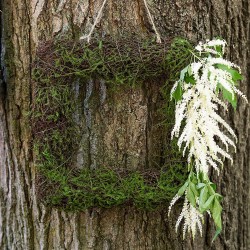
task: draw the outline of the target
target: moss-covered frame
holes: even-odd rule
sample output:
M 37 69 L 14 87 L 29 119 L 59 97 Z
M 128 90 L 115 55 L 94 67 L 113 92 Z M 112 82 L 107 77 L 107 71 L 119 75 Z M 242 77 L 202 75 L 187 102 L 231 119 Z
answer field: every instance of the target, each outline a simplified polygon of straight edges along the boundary
M 133 204 L 140 208 L 151 209 L 169 202 L 178 189 L 186 179 L 185 163 L 175 144 L 171 143 L 168 162 L 161 168 L 133 172 L 125 169 L 114 169 L 110 166 L 100 166 L 94 170 L 84 166 L 80 169 L 74 167 L 74 156 L 79 146 L 77 142 L 82 129 L 76 123 L 73 117 L 78 104 L 75 98 L 71 83 L 79 77 L 83 83 L 91 79 L 104 79 L 110 88 L 117 92 L 120 85 L 127 85 L 132 88 L 142 84 L 147 80 L 163 81 L 162 94 L 166 101 L 162 110 L 166 116 L 166 121 L 164 125 L 169 132 L 174 120 L 174 106 L 169 99 L 171 85 L 182 68 L 189 62 L 191 56 L 190 51 L 192 47 L 189 42 L 183 39 L 165 40 L 161 45 L 152 40 L 144 40 L 133 37 L 114 39 L 110 37 L 106 38 L 94 41 L 90 44 L 84 42 L 65 40 L 48 41 L 40 45 L 38 49 L 36 59 L 33 65 L 33 96 L 32 119 L 33 146 L 37 169 L 37 191 L 42 202 L 49 206 L 53 206 L 67 210 L 82 210 L 93 207 L 110 207 L 126 203 Z

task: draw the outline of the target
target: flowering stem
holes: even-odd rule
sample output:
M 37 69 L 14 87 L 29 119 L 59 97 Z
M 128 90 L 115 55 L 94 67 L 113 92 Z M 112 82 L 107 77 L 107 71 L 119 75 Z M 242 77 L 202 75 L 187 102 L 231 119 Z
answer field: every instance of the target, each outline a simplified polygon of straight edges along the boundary
M 232 128 L 217 114 L 219 106 L 226 107 L 225 103 L 219 99 L 218 91 L 221 91 L 225 99 L 235 107 L 237 103 L 235 97 L 237 93 L 247 101 L 246 96 L 234 86 L 237 86 L 237 81 L 242 79 L 238 66 L 222 58 L 224 50 L 225 41 L 219 40 L 208 41 L 204 44 L 200 43 L 194 48 L 199 52 L 199 56 L 191 50 L 189 50 L 192 56 L 193 62 L 182 70 L 180 74 L 180 79 L 176 82 L 171 91 L 171 95 L 176 101 L 175 120 L 175 124 L 171 134 L 172 136 L 178 137 L 178 145 L 180 150 L 184 144 L 184 153 L 188 148 L 188 169 L 189 173 L 188 180 L 179 190 L 175 200 L 185 194 L 185 199 L 182 211 L 177 221 L 176 228 L 184 218 L 184 225 L 183 234 L 187 231 L 191 232 L 194 238 L 196 231 L 196 227 L 201 233 L 201 221 L 204 212 L 211 214 L 217 230 L 216 237 L 222 228 L 221 214 L 222 210 L 221 202 L 222 196 L 216 192 L 216 185 L 211 182 L 208 175 L 210 168 L 213 168 L 219 172 L 218 164 L 222 165 L 225 158 L 232 160 L 232 156 L 228 153 L 230 145 L 236 149 L 235 142 L 237 138 Z M 224 147 L 218 144 L 215 138 L 219 138 Z M 221 130 L 221 125 L 227 130 L 228 134 Z

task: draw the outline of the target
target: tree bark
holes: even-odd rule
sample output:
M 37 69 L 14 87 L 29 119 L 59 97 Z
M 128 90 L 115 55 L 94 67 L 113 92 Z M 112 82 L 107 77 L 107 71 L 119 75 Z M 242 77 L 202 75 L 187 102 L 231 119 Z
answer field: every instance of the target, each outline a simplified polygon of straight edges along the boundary
M 250 184 L 249 157 L 250 153 L 249 136 L 249 110 L 247 105 L 240 101 L 236 112 L 225 114 L 226 120 L 234 127 L 239 139 L 233 166 L 227 162 L 219 177 L 212 173 L 212 177 L 218 184 L 218 189 L 225 198 L 223 202 L 223 231 L 214 244 L 210 243 L 215 229 L 208 217 L 205 222 L 203 237 L 193 240 L 182 240 L 181 234 L 176 234 L 174 228 L 176 217 L 180 211 L 168 219 L 166 209 L 153 212 L 140 211 L 128 206 L 109 209 L 92 209 L 85 212 L 70 213 L 44 207 L 37 199 L 35 182 L 36 172 L 31 146 L 31 133 L 29 117 L 32 102 L 31 65 L 35 58 L 36 49 L 41 41 L 65 34 L 74 39 L 89 31 L 103 1 L 96 0 L 1 0 L 1 69 L 0 138 L 0 249 L 95 249 L 158 249 L 250 249 Z M 159 106 L 159 85 L 147 84 L 143 87 L 129 90 L 122 89 L 112 95 L 105 95 L 105 83 L 95 83 L 95 88 L 87 87 L 86 92 L 91 90 L 91 100 L 84 98 L 90 112 L 85 116 L 86 126 L 86 140 L 89 144 L 90 164 L 95 167 L 102 163 L 121 166 L 134 169 L 152 165 L 156 161 L 161 161 L 155 157 L 160 151 L 160 133 L 156 128 L 157 120 L 154 116 Z M 227 57 L 241 66 L 244 77 L 240 89 L 250 98 L 249 22 L 250 4 L 249 0 L 154 0 L 148 2 L 158 29 L 162 36 L 183 36 L 195 42 L 221 35 L 228 43 L 229 49 Z M 154 32 L 142 0 L 108 0 L 101 20 L 95 30 L 100 34 L 118 34 L 135 33 L 141 36 L 146 36 Z M 103 100 L 102 108 L 96 106 L 96 99 Z M 88 127 L 87 120 L 91 116 L 91 122 Z

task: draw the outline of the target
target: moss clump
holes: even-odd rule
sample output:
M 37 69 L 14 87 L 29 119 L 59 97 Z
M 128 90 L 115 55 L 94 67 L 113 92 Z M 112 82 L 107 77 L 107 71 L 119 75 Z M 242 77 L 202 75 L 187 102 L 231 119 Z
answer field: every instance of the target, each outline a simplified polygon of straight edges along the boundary
M 48 186 L 44 186 L 44 183 L 39 187 L 45 195 L 45 199 L 43 198 L 47 205 L 56 207 L 71 211 L 74 210 L 82 210 L 93 207 L 101 207 L 108 208 L 123 204 L 134 204 L 136 207 L 149 210 L 153 209 L 160 205 L 166 204 L 173 196 L 178 188 L 182 185 L 185 180 L 185 173 L 183 173 L 183 165 L 178 163 L 165 171 L 157 172 L 153 171 L 147 172 L 128 172 L 120 170 L 114 170 L 106 168 L 101 168 L 94 170 L 85 169 L 72 171 L 62 167 L 59 169 L 49 169 L 41 163 L 39 166 L 44 178 L 46 178 L 50 183 L 48 190 Z
M 107 82 L 117 85 L 124 84 L 131 85 L 136 84 L 153 79 L 157 80 L 168 75 L 169 63 L 171 60 L 171 67 L 175 64 L 182 64 L 187 58 L 188 49 L 192 47 L 186 40 L 180 39 L 176 39 L 171 45 L 171 40 L 167 40 L 161 44 L 155 43 L 154 40 L 141 40 L 137 38 L 125 37 L 115 40 L 106 36 L 105 40 L 94 41 L 90 44 L 82 42 L 74 42 L 66 40 L 51 41 L 41 44 L 37 54 L 37 59 L 34 70 L 34 78 L 43 79 L 44 82 L 51 82 L 57 78 L 68 77 L 66 78 L 77 77 L 85 79 L 96 78 L 103 79 Z
M 187 177 L 183 165 L 183 160 L 176 146 L 166 139 L 168 151 L 165 156 L 169 159 L 163 165 L 161 170 L 153 168 L 149 171 L 131 172 L 100 166 L 97 170 L 90 170 L 86 165 L 80 170 L 74 167 L 75 156 L 79 146 L 81 128 L 74 117 L 77 111 L 78 102 L 72 85 L 78 78 L 81 85 L 90 79 L 101 78 L 108 82 L 111 88 L 125 83 L 131 86 L 142 84 L 146 80 L 168 81 L 162 92 L 166 102 L 163 111 L 166 118 L 164 125 L 169 132 L 174 120 L 173 106 L 169 101 L 169 89 L 176 73 L 189 61 L 191 45 L 185 40 L 179 39 L 161 44 L 156 44 L 152 41 L 143 41 L 136 39 L 126 39 L 114 40 L 107 38 L 102 41 L 96 41 L 92 44 L 64 41 L 47 42 L 41 45 L 37 53 L 37 59 L 33 66 L 33 78 L 34 82 L 33 97 L 32 128 L 34 139 L 34 147 L 39 174 L 37 179 L 38 191 L 42 201 L 49 205 L 63 208 L 67 210 L 83 210 L 90 207 L 109 207 L 126 203 L 132 203 L 140 208 L 151 209 L 169 201 Z

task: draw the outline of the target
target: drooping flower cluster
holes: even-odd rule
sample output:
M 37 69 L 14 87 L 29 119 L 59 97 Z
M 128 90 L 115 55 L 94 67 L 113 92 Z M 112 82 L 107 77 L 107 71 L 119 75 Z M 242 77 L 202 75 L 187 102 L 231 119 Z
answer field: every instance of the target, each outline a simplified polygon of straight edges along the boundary
M 188 150 L 188 160 L 189 168 L 195 167 L 197 177 L 198 175 L 205 176 L 204 183 L 198 183 L 199 178 L 192 183 L 192 190 L 185 191 L 185 198 L 183 209 L 176 223 L 176 229 L 184 218 L 184 223 L 183 236 L 187 229 L 194 237 L 197 225 L 201 234 L 202 232 L 201 225 L 202 211 L 212 212 L 213 218 L 217 219 L 215 223 L 220 231 L 221 227 L 220 213 L 218 218 L 218 214 L 222 209 L 219 203 L 221 196 L 214 191 L 208 177 L 208 172 L 211 167 L 219 172 L 219 165 L 223 165 L 223 161 L 226 157 L 232 162 L 232 158 L 228 152 L 231 145 L 236 151 L 235 142 L 237 138 L 233 130 L 221 117 L 218 113 L 219 105 L 227 110 L 227 104 L 219 98 L 221 93 L 226 101 L 230 102 L 235 109 L 237 103 L 236 94 L 240 95 L 247 101 L 246 97 L 241 91 L 236 88 L 237 81 L 242 79 L 240 74 L 240 70 L 238 66 L 222 58 L 225 49 L 226 41 L 218 39 L 216 40 L 208 41 L 204 44 L 200 42 L 195 48 L 198 53 L 194 53 L 194 61 L 183 70 L 180 75 L 180 79 L 174 85 L 171 92 L 171 96 L 177 101 L 175 113 L 175 125 L 172 131 L 172 137 L 178 137 L 178 145 L 180 149 L 183 148 L 183 156 Z M 170 209 L 180 196 L 179 193 L 174 198 L 170 205 Z M 217 138 L 223 143 L 224 147 L 218 146 Z M 189 181 L 185 188 L 193 181 Z M 205 197 L 203 192 L 207 192 Z M 192 204 L 190 203 L 192 198 L 193 200 Z
M 196 71 L 198 68 L 194 63 L 190 65 L 196 81 L 196 85 L 188 84 L 184 84 L 183 87 L 184 93 L 182 97 L 182 100 L 177 103 L 175 117 L 176 122 L 172 133 L 172 137 L 175 136 L 179 137 L 178 142 L 179 149 L 184 143 L 183 155 L 189 148 L 188 163 L 191 163 L 191 160 L 194 159 L 197 172 L 201 171 L 207 173 L 210 165 L 218 170 L 217 166 L 217 162 L 222 163 L 220 155 L 228 158 L 232 160 L 229 154 L 224 150 L 218 146 L 214 139 L 215 139 L 216 134 L 226 146 L 227 150 L 229 144 L 235 147 L 234 142 L 220 130 L 219 124 L 221 124 L 235 137 L 236 137 L 234 133 L 227 123 L 217 114 L 218 104 L 220 104 L 225 108 L 225 104 L 219 100 L 216 94 L 216 85 L 210 84 L 208 76 L 208 69 L 206 68 L 202 70 L 202 74 L 200 77 Z M 185 118 L 186 123 L 180 135 L 180 132 L 182 123 Z
M 193 237 L 194 238 L 196 234 L 196 228 L 198 227 L 200 233 L 202 236 L 202 227 L 203 215 L 194 207 L 192 205 L 188 200 L 186 196 L 185 198 L 181 214 L 180 215 L 178 218 L 176 225 L 176 230 L 178 229 L 179 225 L 184 218 L 183 235 L 184 239 L 185 238 L 186 232 L 191 233 Z

